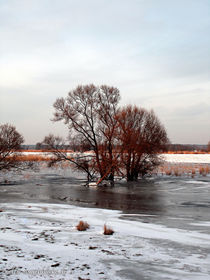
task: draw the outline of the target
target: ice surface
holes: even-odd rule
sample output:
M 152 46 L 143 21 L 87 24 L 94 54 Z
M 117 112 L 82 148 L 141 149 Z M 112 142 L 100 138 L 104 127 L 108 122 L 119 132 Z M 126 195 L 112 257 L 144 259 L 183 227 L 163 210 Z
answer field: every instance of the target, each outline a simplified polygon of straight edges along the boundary
M 93 209 L 61 204 L 31 203 L 2 203 L 0 217 L 0 273 L 2 279 L 129 279 L 210 279 L 210 235 L 201 232 L 172 228 L 151 223 L 121 219 L 122 213 L 118 211 L 101 209 Z M 87 221 L 91 227 L 87 231 L 78 232 L 75 227 L 80 220 Z M 112 227 L 115 232 L 111 237 L 103 235 L 103 224 Z
M 31 194 L 36 197 L 37 192 L 48 201 L 53 189 L 55 195 L 59 192 L 59 197 L 62 203 L 65 197 L 71 198 L 75 195 L 73 185 L 85 196 L 90 193 L 94 196 L 93 190 L 85 189 L 81 190 L 73 175 L 65 176 L 68 170 L 64 170 L 60 177 L 53 171 L 47 171 L 43 169 L 39 174 L 24 174 L 16 186 L 13 176 L 6 179 L 14 183 L 9 186 L 2 184 L 0 193 L 6 202 L 13 196 L 10 203 L 0 203 L 0 279 L 16 280 L 21 279 L 51 279 L 55 280 L 72 279 L 131 279 L 142 280 L 147 279 L 151 280 L 166 279 L 189 280 L 193 279 L 202 280 L 210 279 L 210 253 L 209 191 L 209 177 L 199 177 L 194 179 L 176 178 L 162 178 L 155 181 L 153 185 L 142 185 L 134 191 L 141 193 L 143 189 L 145 195 L 142 200 L 138 199 L 138 203 L 145 203 L 146 198 L 154 199 L 150 202 L 156 206 L 156 211 L 148 212 L 123 213 L 118 211 L 95 208 L 84 208 L 66 204 L 34 203 L 17 202 L 21 197 L 28 202 Z M 173 163 L 210 163 L 210 155 L 182 155 L 164 155 L 166 160 Z M 85 232 L 78 232 L 75 227 L 80 220 L 86 221 L 91 227 Z M 104 224 L 111 227 L 115 232 L 110 236 L 103 235 L 103 228 Z M 120 187 L 118 191 L 120 195 L 124 194 L 126 188 Z M 135 190 L 130 187 L 128 196 Z M 113 193 L 116 202 L 117 193 Z M 101 191 L 104 199 L 105 192 Z M 164 209 L 159 210 L 160 204 Z M 71 191 L 67 192 L 71 185 Z

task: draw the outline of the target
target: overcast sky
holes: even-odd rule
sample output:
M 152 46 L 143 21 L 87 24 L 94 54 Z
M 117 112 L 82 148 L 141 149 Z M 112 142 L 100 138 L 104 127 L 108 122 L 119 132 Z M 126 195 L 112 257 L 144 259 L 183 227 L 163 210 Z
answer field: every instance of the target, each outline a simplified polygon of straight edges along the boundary
M 51 0 L 0 0 L 0 123 L 12 123 L 25 138 L 25 144 L 35 144 L 51 132 L 61 135 L 67 135 L 67 130 L 63 124 L 51 122 L 53 114 L 53 104 L 57 97 L 65 97 L 70 90 L 81 84 L 93 83 L 97 85 L 105 84 L 118 87 L 121 93 L 121 104 L 134 104 L 149 109 L 153 108 L 156 113 L 166 128 L 170 139 L 172 143 L 189 143 L 206 144 L 210 139 L 210 0 Z

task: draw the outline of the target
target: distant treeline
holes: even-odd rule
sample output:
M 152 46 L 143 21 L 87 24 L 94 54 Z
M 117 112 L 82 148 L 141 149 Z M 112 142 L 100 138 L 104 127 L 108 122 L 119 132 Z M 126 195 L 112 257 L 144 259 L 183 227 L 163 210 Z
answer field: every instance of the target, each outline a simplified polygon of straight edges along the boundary
M 172 152 L 185 151 L 203 151 L 203 152 L 207 151 L 207 145 L 191 144 L 171 144 L 167 145 L 167 150 Z
M 167 145 L 167 151 L 175 152 L 182 151 L 203 151 L 203 152 L 207 151 L 207 145 L 191 144 L 171 144 Z M 21 149 L 24 150 L 39 150 L 43 149 L 44 150 L 45 148 L 43 144 L 38 143 L 35 145 L 21 145 Z M 80 145 L 75 145 L 75 144 L 70 148 L 74 151 L 80 151 L 81 149 Z M 88 151 L 88 146 L 87 149 Z M 63 146 L 62 148 L 64 148 Z M 69 146 L 68 147 L 69 149 Z

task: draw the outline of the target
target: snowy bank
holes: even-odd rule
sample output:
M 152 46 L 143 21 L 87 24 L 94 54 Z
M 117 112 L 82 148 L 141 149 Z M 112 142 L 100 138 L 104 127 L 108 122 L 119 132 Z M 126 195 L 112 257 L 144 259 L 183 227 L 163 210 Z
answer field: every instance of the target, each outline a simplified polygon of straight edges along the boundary
M 210 235 L 196 231 L 189 231 L 138 221 L 132 221 L 122 218 L 122 213 L 118 211 L 99 209 L 92 209 L 60 204 L 3 203 L 0 207 L 2 211 L 0 215 L 0 271 L 1 279 L 93 279 L 200 279 L 210 279 Z M 75 227 L 80 220 L 87 221 L 91 227 L 87 231 L 78 232 Z M 103 227 L 105 223 L 113 228 L 115 232 L 112 236 L 103 236 Z M 210 225 L 205 223 L 205 228 Z

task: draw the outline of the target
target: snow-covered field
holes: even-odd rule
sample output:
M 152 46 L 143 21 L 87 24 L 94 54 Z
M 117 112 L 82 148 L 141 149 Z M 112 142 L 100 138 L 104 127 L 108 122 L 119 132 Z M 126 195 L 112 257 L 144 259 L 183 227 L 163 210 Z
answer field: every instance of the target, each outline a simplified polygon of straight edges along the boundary
M 210 164 L 210 154 L 163 154 L 162 156 L 165 161 L 173 163 L 203 163 Z
M 156 224 L 132 221 L 121 218 L 122 213 L 119 211 L 83 208 L 69 205 L 59 204 L 6 203 L 1 204 L 0 221 L 0 271 L 1 279 L 92 279 L 168 279 L 189 279 L 206 280 L 210 279 L 210 235 L 201 232 L 170 228 Z M 78 232 L 75 227 L 80 220 L 87 221 L 91 227 L 86 231 Z M 103 235 L 103 226 L 106 222 L 116 232 L 110 236 Z M 199 221 L 194 225 L 201 226 L 210 227 L 210 222 Z M 142 214 L 136 214 L 140 219 Z
M 210 164 L 210 154 L 163 154 L 161 155 L 165 161 L 175 163 L 205 163 Z M 44 152 L 22 152 L 23 155 L 39 155 L 49 157 L 51 157 L 52 156 L 48 153 Z M 74 156 L 76 154 L 72 153 L 68 153 L 66 154 Z M 91 154 L 93 154 L 90 152 L 86 152 L 86 155 Z

